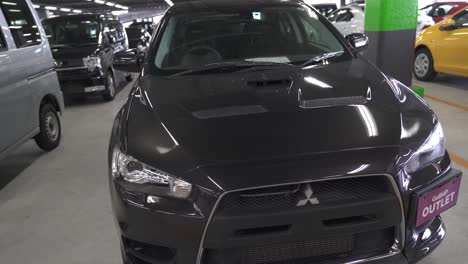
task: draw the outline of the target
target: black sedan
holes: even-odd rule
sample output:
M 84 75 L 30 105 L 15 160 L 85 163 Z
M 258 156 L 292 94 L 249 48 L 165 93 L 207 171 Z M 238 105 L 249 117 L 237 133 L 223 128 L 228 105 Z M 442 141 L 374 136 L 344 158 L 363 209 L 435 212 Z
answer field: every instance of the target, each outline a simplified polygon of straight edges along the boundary
M 426 103 L 403 84 L 385 75 L 357 52 L 367 46 L 367 37 L 357 34 L 343 38 L 325 18 L 301 1 L 263 0 L 218 1 L 205 0 L 177 3 L 167 11 L 151 44 L 143 64 L 138 65 L 135 53 L 123 52 L 115 55 L 114 68 L 139 70 L 140 74 L 126 103 L 118 114 L 113 127 L 109 151 L 110 189 L 124 263 L 236 264 L 323 263 L 414 263 L 433 251 L 446 235 L 440 214 L 455 205 L 458 195 L 461 173 L 451 167 L 440 122 Z

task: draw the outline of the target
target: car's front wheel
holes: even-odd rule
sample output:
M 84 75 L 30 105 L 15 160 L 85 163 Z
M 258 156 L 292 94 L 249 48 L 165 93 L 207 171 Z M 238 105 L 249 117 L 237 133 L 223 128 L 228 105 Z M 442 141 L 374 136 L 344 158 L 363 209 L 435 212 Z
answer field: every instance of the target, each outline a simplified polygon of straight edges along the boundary
M 39 117 L 40 115 L 40 133 L 34 137 L 35 141 L 40 148 L 46 151 L 50 151 L 58 147 L 61 139 L 61 123 L 57 111 L 53 105 L 49 104 L 45 104 L 41 106 Z
M 107 75 L 106 79 L 105 88 L 106 88 L 103 95 L 104 100 L 108 101 L 112 101 L 115 97 L 116 89 L 116 87 L 113 74 L 110 71 Z
M 424 48 L 420 49 L 416 52 L 416 54 L 414 64 L 414 72 L 415 76 L 418 80 L 425 81 L 431 81 L 437 76 L 437 72 L 434 69 L 434 63 L 432 55 L 428 49 Z

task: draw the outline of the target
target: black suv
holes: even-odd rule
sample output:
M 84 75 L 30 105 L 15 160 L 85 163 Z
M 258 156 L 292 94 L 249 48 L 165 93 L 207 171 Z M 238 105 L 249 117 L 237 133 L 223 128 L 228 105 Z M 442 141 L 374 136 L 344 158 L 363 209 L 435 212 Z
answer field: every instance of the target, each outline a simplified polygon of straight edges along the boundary
M 43 24 L 49 41 L 56 64 L 56 71 L 57 71 L 62 90 L 65 96 L 76 95 L 83 95 L 93 93 L 100 93 L 105 100 L 113 100 L 116 92 L 116 87 L 124 77 L 128 80 L 131 79 L 131 75 L 114 71 L 112 64 L 113 57 L 115 53 L 128 48 L 128 42 L 124 28 L 117 17 L 108 15 L 87 15 L 78 15 L 62 16 L 43 20 Z
M 109 151 L 110 190 L 125 263 L 142 264 L 177 263 L 181 264 L 378 263 L 414 263 L 434 250 L 446 235 L 440 214 L 456 204 L 462 173 L 452 168 L 440 122 L 428 105 L 405 85 L 384 74 L 358 52 L 367 45 L 367 38 L 359 33 L 344 38 L 319 12 L 300 1 L 266 0 L 247 0 L 231 1 L 205 0 L 177 3 L 167 11 L 151 43 L 140 74 L 126 103 L 118 114 L 113 127 Z M 115 68 L 134 69 L 138 60 L 135 53 L 123 52 L 115 56 Z

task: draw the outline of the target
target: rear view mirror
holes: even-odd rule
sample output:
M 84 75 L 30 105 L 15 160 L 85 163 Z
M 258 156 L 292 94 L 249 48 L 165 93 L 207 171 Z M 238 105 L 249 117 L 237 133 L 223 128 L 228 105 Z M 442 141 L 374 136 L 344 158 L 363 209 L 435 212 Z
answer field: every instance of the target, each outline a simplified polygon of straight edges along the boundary
M 138 55 L 137 51 L 133 49 L 128 49 L 130 50 L 121 51 L 115 54 L 114 53 L 113 64 L 114 69 L 121 71 L 128 72 L 140 72 L 141 70 L 140 63 L 139 65 Z
M 361 51 L 365 50 L 368 46 L 369 42 L 369 38 L 364 34 L 360 33 L 354 33 L 350 34 L 345 37 L 346 39 L 356 50 Z

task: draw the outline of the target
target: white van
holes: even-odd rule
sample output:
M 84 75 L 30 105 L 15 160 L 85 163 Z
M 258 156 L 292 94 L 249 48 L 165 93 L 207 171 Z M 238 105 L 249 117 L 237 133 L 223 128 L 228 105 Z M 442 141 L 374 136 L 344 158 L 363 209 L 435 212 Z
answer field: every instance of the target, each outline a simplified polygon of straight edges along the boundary
M 39 147 L 47 151 L 53 150 L 59 145 L 61 137 L 61 128 L 60 115 L 64 108 L 63 97 L 55 70 L 55 65 L 44 30 L 30 0 L 1 0 L 0 5 L 0 144 L 0 159 L 28 140 L 34 138 Z

